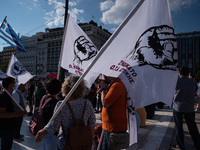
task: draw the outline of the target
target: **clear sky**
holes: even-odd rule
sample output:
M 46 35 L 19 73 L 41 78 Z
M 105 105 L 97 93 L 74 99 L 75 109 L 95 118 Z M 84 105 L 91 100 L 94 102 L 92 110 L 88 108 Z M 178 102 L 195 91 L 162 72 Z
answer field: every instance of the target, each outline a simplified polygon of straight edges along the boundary
M 25 36 L 29 36 L 33 35 L 38 32 L 45 32 L 45 28 L 51 28 L 62 27 L 64 26 L 65 0 L 1 0 L 0 5 L 0 25 L 5 17 L 7 15 L 7 21 L 15 31 L 15 32 L 20 34 L 20 38 L 23 34 Z M 69 12 L 78 23 L 82 23 L 87 22 L 94 20 L 98 25 L 102 25 L 103 28 L 106 29 L 112 33 L 119 25 L 124 19 L 132 8 L 133 9 L 139 0 L 69 0 Z M 171 11 L 173 23 L 174 23 L 175 31 L 177 33 L 183 32 L 200 31 L 200 0 L 169 0 L 170 4 Z M 4 46 L 10 46 L 2 39 L 0 39 L 0 51 L 2 51 Z

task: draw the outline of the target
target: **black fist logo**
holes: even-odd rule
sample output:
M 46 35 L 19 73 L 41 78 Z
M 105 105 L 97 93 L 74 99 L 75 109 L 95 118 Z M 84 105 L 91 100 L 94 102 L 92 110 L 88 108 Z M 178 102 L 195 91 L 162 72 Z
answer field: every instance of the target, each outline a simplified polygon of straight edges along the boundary
M 81 36 L 75 40 L 74 45 L 74 51 L 75 57 L 73 61 L 77 61 L 77 62 L 82 64 L 83 61 L 85 61 L 89 60 L 95 56 L 96 56 L 98 51 L 97 50 L 95 46 L 83 36 Z
M 135 45 L 134 50 L 131 51 L 127 57 L 128 59 L 132 60 L 136 60 L 139 66 L 148 65 L 150 65 L 157 69 L 176 70 L 177 70 L 178 60 L 177 55 L 177 51 L 176 38 L 174 33 L 174 29 L 172 27 L 165 25 L 161 25 L 163 26 L 152 27 L 145 31 L 139 38 Z

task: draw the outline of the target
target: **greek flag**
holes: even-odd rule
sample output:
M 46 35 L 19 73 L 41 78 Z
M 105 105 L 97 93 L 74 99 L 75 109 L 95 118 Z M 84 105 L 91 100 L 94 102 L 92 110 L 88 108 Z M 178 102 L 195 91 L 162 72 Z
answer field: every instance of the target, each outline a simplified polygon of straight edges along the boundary
M 0 28 L 0 37 L 8 43 L 13 47 L 21 51 L 26 53 L 27 51 L 25 50 L 25 46 L 19 38 L 15 32 L 12 28 L 8 23 L 6 19 L 7 18 L 5 18 Z

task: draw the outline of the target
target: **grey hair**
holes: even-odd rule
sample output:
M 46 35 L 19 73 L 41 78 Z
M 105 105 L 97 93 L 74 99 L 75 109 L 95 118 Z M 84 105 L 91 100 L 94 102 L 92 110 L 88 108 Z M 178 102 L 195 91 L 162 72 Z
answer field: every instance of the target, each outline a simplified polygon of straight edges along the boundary
M 67 96 L 67 95 L 72 88 L 78 80 L 79 78 L 79 76 L 75 75 L 72 75 L 68 76 L 62 85 L 62 90 L 61 88 L 62 94 L 63 96 Z M 85 96 L 85 92 L 86 88 L 85 82 L 86 81 L 82 80 L 71 96 L 72 98 L 77 99 Z

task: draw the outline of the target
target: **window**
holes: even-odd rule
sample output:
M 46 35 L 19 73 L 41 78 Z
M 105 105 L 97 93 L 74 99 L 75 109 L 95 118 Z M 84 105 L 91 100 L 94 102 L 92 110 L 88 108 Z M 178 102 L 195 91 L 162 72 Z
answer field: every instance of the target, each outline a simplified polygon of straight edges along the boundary
M 181 39 L 181 48 L 182 54 L 185 54 L 186 52 L 186 39 Z
M 87 27 L 87 30 L 85 31 L 91 31 L 91 27 Z
M 192 68 L 193 64 L 192 66 L 192 58 L 189 58 L 189 63 L 188 67 L 191 68 Z

